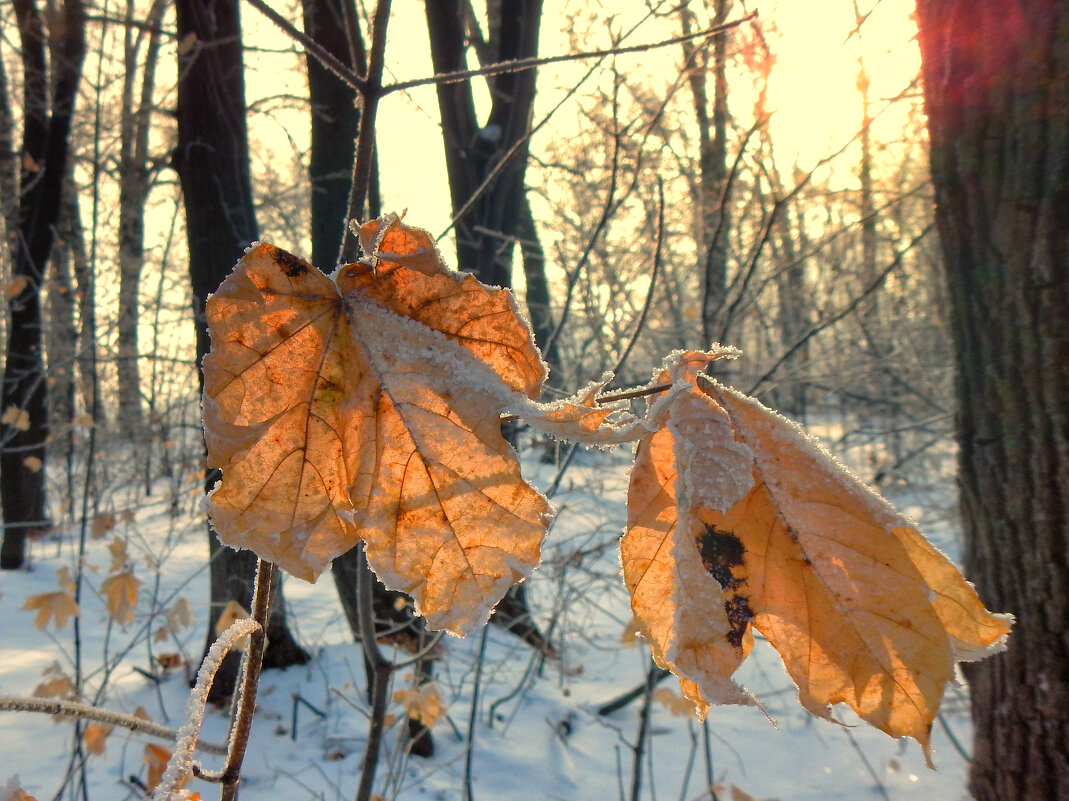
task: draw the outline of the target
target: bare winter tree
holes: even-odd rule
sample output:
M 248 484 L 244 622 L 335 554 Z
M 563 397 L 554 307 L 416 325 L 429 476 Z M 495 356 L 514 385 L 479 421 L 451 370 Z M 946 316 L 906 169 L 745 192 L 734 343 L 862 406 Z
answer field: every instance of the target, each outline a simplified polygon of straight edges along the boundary
M 48 432 L 47 385 L 43 355 L 42 320 L 40 295 L 62 205 L 62 191 L 67 168 L 71 122 L 85 51 L 85 10 L 80 0 L 66 0 L 54 9 L 50 7 L 47 21 L 34 0 L 16 0 L 14 8 L 19 28 L 23 74 L 23 140 L 12 264 L 15 291 L 9 291 L 7 355 L 0 406 L 6 413 L 0 435 L 0 471 L 3 475 L 0 491 L 4 520 L 3 544 L 0 548 L 0 569 L 20 568 L 25 560 L 26 537 L 48 526 L 44 469 Z
M 1069 7 L 1054 0 L 919 0 L 917 7 L 937 215 L 951 300 L 958 370 L 960 476 L 966 568 L 988 606 L 1016 613 L 1017 623 L 1007 652 L 967 667 L 976 734 L 969 789 L 978 800 L 1052 801 L 1069 797 L 1069 533 L 1069 357 L 1069 114 Z
M 178 40 L 194 43 L 179 50 L 178 141 L 174 162 L 181 181 L 185 205 L 190 275 L 193 289 L 198 361 L 209 351 L 210 343 L 204 321 L 205 301 L 230 271 L 246 246 L 258 237 L 249 170 L 242 51 L 237 0 L 178 0 L 176 6 Z M 214 637 L 214 626 L 229 599 L 250 608 L 256 556 L 249 551 L 235 551 L 223 546 L 209 528 L 212 606 L 210 611 L 207 649 Z M 267 633 L 269 642 L 264 661 L 266 667 L 279 667 L 307 662 L 309 656 L 295 641 L 286 624 L 281 592 L 276 592 Z M 232 694 L 238 665 L 237 654 L 224 665 L 212 686 L 213 699 L 222 699 Z M 208 486 L 214 485 L 217 475 L 207 476 Z

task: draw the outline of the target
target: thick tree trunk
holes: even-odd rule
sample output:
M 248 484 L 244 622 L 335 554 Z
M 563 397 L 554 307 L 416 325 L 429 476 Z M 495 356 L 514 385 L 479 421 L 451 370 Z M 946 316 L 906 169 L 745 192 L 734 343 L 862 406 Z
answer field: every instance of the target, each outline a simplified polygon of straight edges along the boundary
M 1069 445 L 1069 114 L 1069 7 L 1053 0 L 919 0 L 918 13 L 938 222 L 946 261 L 958 363 L 960 467 L 967 570 L 989 607 L 1014 612 L 1018 620 L 1007 652 L 968 667 L 976 736 L 969 788 L 979 801 L 1069 799 Z
M 242 51 L 237 0 L 178 0 L 176 7 L 178 41 L 193 41 L 192 47 L 179 49 L 178 142 L 174 158 L 183 188 L 193 297 L 198 361 L 209 351 L 210 343 L 205 323 L 205 301 L 231 270 L 247 245 L 256 239 L 257 231 L 249 170 Z M 212 604 L 209 617 L 209 644 L 214 637 L 214 626 L 227 601 L 235 600 L 248 610 L 251 602 L 255 555 L 223 547 L 209 529 Z M 264 665 L 278 667 L 306 662 L 309 657 L 294 640 L 285 623 L 284 603 L 279 592 L 272 605 Z M 211 700 L 222 700 L 233 691 L 236 662 L 225 664 L 212 687 Z M 208 487 L 218 481 L 218 474 L 208 474 Z
M 71 119 L 85 51 L 85 16 L 81 0 L 67 0 L 57 11 L 51 29 L 55 39 L 47 46 L 52 58 L 51 69 L 46 69 L 44 24 L 34 0 L 16 0 L 14 7 L 19 26 L 22 49 L 24 105 L 22 166 L 13 277 L 23 288 L 9 298 L 9 330 L 0 409 L 17 411 L 0 429 L 0 497 L 4 518 L 4 534 L 0 552 L 0 569 L 14 569 L 24 565 L 27 535 L 48 527 L 45 487 L 46 440 L 48 435 L 47 386 L 42 349 L 41 290 L 61 208 L 62 190 L 67 168 Z

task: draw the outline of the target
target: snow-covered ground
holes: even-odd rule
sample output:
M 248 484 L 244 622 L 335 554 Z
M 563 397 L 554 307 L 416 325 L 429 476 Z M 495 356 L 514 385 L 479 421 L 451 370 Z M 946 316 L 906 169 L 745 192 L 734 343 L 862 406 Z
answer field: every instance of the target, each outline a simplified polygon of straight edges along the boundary
M 559 511 L 542 564 L 528 584 L 540 624 L 560 647 L 561 659 L 543 661 L 519 640 L 494 627 L 465 641 L 448 638 L 435 677 L 448 714 L 433 728 L 437 751 L 432 759 L 408 758 L 397 748 L 400 725 L 391 731 L 378 775 L 377 794 L 404 799 L 462 799 L 469 746 L 473 797 L 482 801 L 513 799 L 631 799 L 641 700 L 605 717 L 596 708 L 642 682 L 650 658 L 643 642 L 625 644 L 630 615 L 619 572 L 616 543 L 623 526 L 627 452 L 611 453 L 582 453 L 553 500 Z M 62 540 L 34 543 L 32 569 L 3 574 L 0 589 L 0 695 L 28 695 L 58 671 L 73 677 L 79 659 L 87 700 L 126 713 L 142 707 L 155 721 L 176 727 L 182 723 L 190 665 L 202 648 L 207 598 L 206 544 L 197 510 L 198 481 L 192 479 L 176 492 L 163 486 L 147 499 L 138 488 L 112 492 L 107 505 L 118 513 L 114 530 L 90 543 L 77 646 L 73 627 L 36 629 L 33 612 L 21 609 L 27 597 L 57 590 L 57 569 L 72 569 L 77 532 L 64 531 Z M 932 738 L 937 771 L 928 770 L 916 742 L 893 740 L 842 712 L 843 726 L 820 720 L 803 711 L 775 653 L 760 643 L 738 677 L 765 705 L 768 716 L 756 708 L 714 707 L 704 728 L 693 718 L 654 701 L 640 767 L 643 799 L 699 799 L 712 779 L 722 799 L 926 799 L 965 799 L 966 762 L 947 733 L 968 748 L 970 725 L 963 688 L 950 686 Z M 284 584 L 292 627 L 315 658 L 307 666 L 265 673 L 241 790 L 242 801 L 352 799 L 357 785 L 367 727 L 361 661 L 327 578 L 312 586 L 293 579 Z M 51 799 L 70 782 L 73 725 L 40 714 L 0 712 L 0 787 L 16 774 L 23 789 L 41 801 Z M 86 756 L 87 800 L 139 798 L 145 777 L 144 742 L 158 742 L 117 730 L 106 740 L 106 753 Z M 124 628 L 111 623 L 103 601 L 95 592 L 109 570 L 108 544 L 115 535 L 127 536 L 141 584 L 136 620 Z M 938 493 L 895 498 L 944 549 L 954 553 L 954 528 L 948 515 L 951 478 Z M 178 597 L 191 601 L 199 624 L 156 641 L 155 636 Z M 222 743 L 227 723 L 225 711 L 208 710 L 203 739 Z M 546 487 L 555 468 L 525 462 L 529 479 Z M 177 654 L 186 662 L 164 671 L 153 663 L 162 654 Z M 195 781 L 203 799 L 216 798 L 217 788 Z M 474 729 L 469 731 L 472 697 L 478 695 Z M 678 695 L 678 684 L 671 678 L 660 685 Z M 219 757 L 202 756 L 207 767 L 218 767 Z M 396 688 L 403 689 L 409 672 L 400 671 Z

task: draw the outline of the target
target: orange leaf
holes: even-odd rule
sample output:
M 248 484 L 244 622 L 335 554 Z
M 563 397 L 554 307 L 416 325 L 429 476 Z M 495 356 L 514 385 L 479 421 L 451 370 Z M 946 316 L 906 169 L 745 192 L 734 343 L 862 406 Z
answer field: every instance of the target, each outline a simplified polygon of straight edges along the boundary
M 139 586 L 141 582 L 130 572 L 124 572 L 109 577 L 101 584 L 100 591 L 105 598 L 106 605 L 113 620 L 121 625 L 126 625 L 133 622 L 135 616 L 134 612 L 137 602 Z
M 46 627 L 50 619 L 55 619 L 56 628 L 64 628 L 70 616 L 78 616 L 80 612 L 78 605 L 75 601 L 73 596 L 68 590 L 31 596 L 26 599 L 22 609 L 31 610 L 38 610 L 35 619 L 35 626 L 42 630 Z
M 146 790 L 150 792 L 154 791 L 161 781 L 172 753 L 170 749 L 156 744 L 145 744 L 143 761 L 147 768 L 147 774 L 145 782 Z
M 250 617 L 249 613 L 235 600 L 230 600 L 227 603 L 215 624 L 214 630 L 217 637 L 224 632 L 236 621 L 246 619 Z M 239 650 L 244 650 L 250 640 L 247 635 L 236 640 L 235 647 Z
M 928 750 L 930 728 L 955 661 L 980 658 L 1002 648 L 1013 617 L 989 613 L 955 567 L 875 493 L 852 476 L 797 427 L 746 396 L 699 375 L 678 355 L 667 366 L 673 389 L 651 405 L 651 417 L 665 426 L 641 442 L 629 500 L 629 527 L 622 546 L 625 573 L 637 618 L 647 627 L 656 658 L 679 675 L 686 694 L 702 709 L 716 696 L 749 649 L 751 623 L 778 650 L 807 710 L 830 718 L 832 704 L 847 703 L 865 720 L 892 735 L 914 737 Z M 710 460 L 694 447 L 697 431 L 717 458 Z M 661 586 L 669 602 L 658 604 L 651 591 Z M 707 618 L 704 640 L 696 621 Z
M 106 740 L 113 729 L 111 725 L 93 722 L 88 724 L 83 735 L 86 748 L 89 752 L 98 755 L 103 755 L 106 751 Z
M 418 687 L 412 688 L 406 688 L 395 691 L 393 698 L 395 702 L 401 703 L 405 708 L 408 717 L 418 720 L 429 728 L 446 713 L 446 706 L 435 683 L 427 683 Z
M 19 430 L 25 431 L 30 428 L 30 419 L 28 411 L 13 405 L 7 407 L 0 419 L 0 423 L 6 424 Z
M 111 556 L 111 563 L 109 567 L 109 572 L 115 572 L 121 569 L 127 561 L 128 557 L 126 540 L 117 537 L 108 545 L 108 549 Z
M 14 298 L 21 294 L 25 288 L 29 285 L 28 279 L 24 276 L 16 276 L 8 281 L 5 286 L 5 293 L 8 299 Z
M 2 786 L 0 786 L 0 801 L 37 801 L 37 799 L 23 790 L 16 775 L 12 777 Z
M 222 467 L 223 479 L 208 499 L 214 527 L 227 545 L 250 549 L 299 577 L 314 581 L 334 557 L 364 538 L 372 568 L 388 586 L 411 593 L 432 626 L 463 633 L 482 623 L 509 587 L 532 571 L 548 522 L 549 504 L 521 478 L 517 456 L 500 432 L 499 415 L 519 396 L 538 393 L 545 371 L 528 327 L 516 312 L 510 294 L 444 268 L 426 233 L 407 227 L 394 217 L 363 227 L 362 237 L 373 252 L 366 261 L 342 267 L 333 281 L 308 264 L 267 244 L 250 250 L 207 305 L 214 350 L 205 360 L 205 430 L 211 466 Z

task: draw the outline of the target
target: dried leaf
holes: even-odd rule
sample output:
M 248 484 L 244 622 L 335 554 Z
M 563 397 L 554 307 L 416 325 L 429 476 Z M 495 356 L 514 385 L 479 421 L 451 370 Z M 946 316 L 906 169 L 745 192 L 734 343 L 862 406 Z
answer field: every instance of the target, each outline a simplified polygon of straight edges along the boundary
M 214 630 L 217 637 L 221 635 L 236 621 L 246 619 L 250 617 L 249 613 L 235 600 L 231 600 L 227 602 L 215 625 Z M 235 646 L 238 650 L 244 650 L 250 640 L 247 634 L 236 641 Z
M 169 652 L 156 655 L 156 662 L 165 670 L 173 669 L 182 665 L 184 661 L 181 655 L 177 653 Z
M 367 261 L 342 267 L 333 281 L 308 264 L 267 244 L 251 249 L 207 305 L 214 350 L 205 360 L 205 429 L 211 464 L 222 468 L 224 478 L 208 499 L 214 527 L 227 545 L 252 549 L 297 576 L 313 581 L 334 557 L 364 538 L 372 567 L 387 586 L 410 593 L 432 627 L 463 633 L 483 623 L 508 588 L 533 570 L 548 523 L 549 504 L 522 479 L 516 454 L 500 433 L 499 416 L 519 395 L 536 395 L 545 371 L 527 325 L 517 314 L 510 294 L 444 268 L 425 233 L 389 218 L 363 227 L 361 234 L 373 251 Z
M 134 717 L 150 722 L 154 720 L 152 716 L 143 705 L 138 705 L 132 713 Z
M 60 591 L 31 596 L 26 599 L 22 609 L 31 610 L 37 610 L 35 626 L 42 631 L 53 617 L 57 628 L 64 628 L 70 616 L 78 616 L 80 612 L 78 605 L 69 591 Z
M 19 430 L 25 431 L 30 428 L 30 419 L 28 411 L 12 405 L 7 407 L 0 418 L 0 422 Z
M 719 782 L 714 785 L 714 789 L 718 797 L 724 799 L 730 798 L 730 801 L 759 801 L 756 796 L 751 795 L 735 785 L 728 783 Z M 771 798 L 763 801 L 777 801 L 777 799 Z
M 117 520 L 114 514 L 107 513 L 96 516 L 91 525 L 91 536 L 93 540 L 101 539 L 109 532 L 115 528 Z
M 143 760 L 147 770 L 145 785 L 147 792 L 153 792 L 161 781 L 168 762 L 172 754 L 171 750 L 163 746 L 152 744 L 145 744 Z
M 25 288 L 29 285 L 28 279 L 24 276 L 15 276 L 6 283 L 5 288 L 6 297 L 10 299 L 16 297 L 22 293 Z
M 192 606 L 188 599 L 181 597 L 176 600 L 167 614 L 168 625 L 172 631 L 176 631 L 190 627 L 195 623 L 195 614 Z
M 177 51 L 179 55 L 186 55 L 190 53 L 196 45 L 198 38 L 196 32 L 188 31 L 178 43 Z
M 23 463 L 31 472 L 36 473 L 42 469 L 43 463 L 41 459 L 35 456 L 28 456 L 23 461 Z
M 45 680 L 38 684 L 33 691 L 34 697 L 53 698 L 60 698 L 69 699 L 77 696 L 76 688 L 72 680 L 68 676 L 63 675 Z
M 596 398 L 613 379 L 613 373 L 607 373 L 599 380 L 591 383 L 577 392 L 575 396 L 546 404 L 541 404 L 524 399 L 509 407 L 508 413 L 519 416 L 532 428 L 555 437 L 594 446 L 611 445 L 635 441 L 643 432 L 643 423 L 632 416 L 626 402 L 598 403 Z
M 673 388 L 651 406 L 651 417 L 664 426 L 640 442 L 629 502 L 629 527 L 622 546 L 625 577 L 634 594 L 632 604 L 659 662 L 677 672 L 686 693 L 702 712 L 709 701 L 721 701 L 732 670 L 749 653 L 752 625 L 778 650 L 807 710 L 828 718 L 833 704 L 846 703 L 866 720 L 894 737 L 913 736 L 928 750 L 930 727 L 956 660 L 980 658 L 1002 648 L 1013 617 L 989 613 L 955 567 L 873 491 L 862 484 L 796 426 L 747 397 L 695 373 L 678 354 L 666 366 Z M 717 458 L 704 458 L 699 441 Z M 666 602 L 656 603 L 658 589 Z
M 86 749 L 92 754 L 103 755 L 106 751 L 106 740 L 112 731 L 114 726 L 107 724 L 92 722 L 87 725 L 83 736 Z
M 652 698 L 667 709 L 673 716 L 688 717 L 694 716 L 694 703 L 688 699 L 677 694 L 666 688 L 659 688 L 652 693 Z
M 14 774 L 0 789 L 0 801 L 37 801 L 37 799 L 23 790 L 20 784 L 18 776 Z
M 632 617 L 625 626 L 620 635 L 620 643 L 628 647 L 636 646 L 640 641 L 641 635 L 641 628 L 636 617 Z
M 139 588 L 141 583 L 131 572 L 123 572 L 111 576 L 102 583 L 100 590 L 112 619 L 121 625 L 126 625 L 134 621 Z
M 115 572 L 121 569 L 128 561 L 127 544 L 127 540 L 117 537 L 108 545 L 108 550 L 111 557 L 111 563 L 108 570 L 109 574 Z
M 75 589 L 75 584 L 70 575 L 69 567 L 65 566 L 62 566 L 57 569 L 57 581 L 58 585 L 61 589 L 72 593 Z
M 395 702 L 400 703 L 404 706 L 408 717 L 419 721 L 425 726 L 429 728 L 445 715 L 447 707 L 442 700 L 437 685 L 433 683 L 427 683 L 417 687 L 406 688 L 395 691 L 393 698 Z

